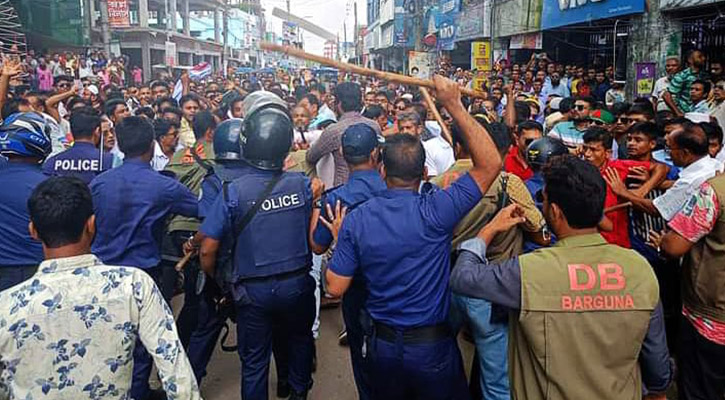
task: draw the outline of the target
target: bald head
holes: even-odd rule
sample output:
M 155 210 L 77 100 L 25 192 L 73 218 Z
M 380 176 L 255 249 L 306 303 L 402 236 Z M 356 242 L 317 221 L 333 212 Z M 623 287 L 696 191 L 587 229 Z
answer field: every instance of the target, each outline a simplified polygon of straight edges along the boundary
M 299 105 L 294 107 L 292 111 L 292 117 L 295 128 L 300 131 L 306 131 L 310 121 L 310 114 L 306 107 L 304 107 Z

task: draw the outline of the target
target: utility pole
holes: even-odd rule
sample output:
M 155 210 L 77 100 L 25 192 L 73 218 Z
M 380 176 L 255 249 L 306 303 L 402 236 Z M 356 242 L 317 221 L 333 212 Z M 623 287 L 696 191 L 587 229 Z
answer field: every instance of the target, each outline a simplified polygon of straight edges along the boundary
M 360 56 L 362 52 L 360 52 L 358 47 L 359 45 L 359 36 L 358 17 L 358 13 L 357 2 L 355 2 L 354 5 L 354 38 L 355 56 L 356 58 Z
M 494 26 L 494 8 L 495 0 L 488 0 L 490 4 L 489 11 L 489 22 L 490 36 L 489 34 L 490 40 L 490 67 L 492 71 L 494 68 L 494 64 L 495 60 L 494 51 L 495 31 Z
M 101 27 L 103 46 L 104 44 L 104 51 L 109 58 L 111 56 L 110 39 L 109 18 L 108 13 L 108 7 L 107 0 L 100 0 Z

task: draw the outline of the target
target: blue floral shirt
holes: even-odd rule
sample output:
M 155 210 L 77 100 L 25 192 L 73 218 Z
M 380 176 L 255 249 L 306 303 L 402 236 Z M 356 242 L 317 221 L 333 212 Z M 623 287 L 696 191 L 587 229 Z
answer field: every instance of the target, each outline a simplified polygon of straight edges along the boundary
M 87 255 L 43 261 L 35 275 L 26 281 L 0 293 L 0 398 L 23 399 L 90 399 L 109 398 L 130 399 L 134 348 L 138 337 L 153 358 L 163 385 L 169 399 L 200 399 L 199 390 L 187 357 L 179 340 L 172 313 L 152 279 L 142 270 L 135 268 L 105 266 L 95 255 Z

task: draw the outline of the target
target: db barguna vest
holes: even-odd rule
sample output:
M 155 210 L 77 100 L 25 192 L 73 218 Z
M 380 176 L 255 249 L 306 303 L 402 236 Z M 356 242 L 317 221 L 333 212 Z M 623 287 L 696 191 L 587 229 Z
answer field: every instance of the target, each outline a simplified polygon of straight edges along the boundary
M 520 256 L 522 292 L 520 315 L 510 322 L 509 358 L 512 398 L 516 400 L 589 400 L 640 400 L 642 395 L 640 370 L 638 357 L 642 341 L 648 329 L 651 315 L 658 301 L 658 284 L 655 276 L 646 260 L 633 251 L 609 244 L 598 234 L 571 237 L 562 240 L 553 247 Z
M 701 315 L 725 324 L 725 271 L 725 175 L 720 175 L 708 181 L 715 192 L 719 203 L 719 216 L 712 231 L 694 245 L 683 260 L 683 270 L 682 289 L 683 303 L 691 310 Z M 694 204 L 688 203 L 685 207 L 694 207 Z
M 303 174 L 285 172 L 275 186 L 270 195 L 265 198 L 259 210 L 242 232 L 238 230 L 239 222 L 254 203 L 275 175 L 269 172 L 255 170 L 233 181 L 229 187 L 230 209 L 236 207 L 232 221 L 232 231 L 238 233 L 234 255 L 236 280 L 272 276 L 311 267 L 311 255 L 308 244 L 308 230 L 312 207 L 309 180 Z

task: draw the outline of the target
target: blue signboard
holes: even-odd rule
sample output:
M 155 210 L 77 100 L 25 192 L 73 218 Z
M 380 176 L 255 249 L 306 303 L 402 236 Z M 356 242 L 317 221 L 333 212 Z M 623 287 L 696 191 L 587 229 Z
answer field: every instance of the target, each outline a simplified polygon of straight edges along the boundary
M 547 29 L 601 19 L 636 13 L 641 13 L 645 11 L 645 0 L 639 0 L 543 0 L 543 4 L 541 28 Z
M 440 0 L 438 9 L 439 13 L 436 20 L 436 26 L 438 33 L 438 38 L 437 45 L 439 50 L 454 50 L 457 26 L 456 23 L 460 8 L 460 0 Z

